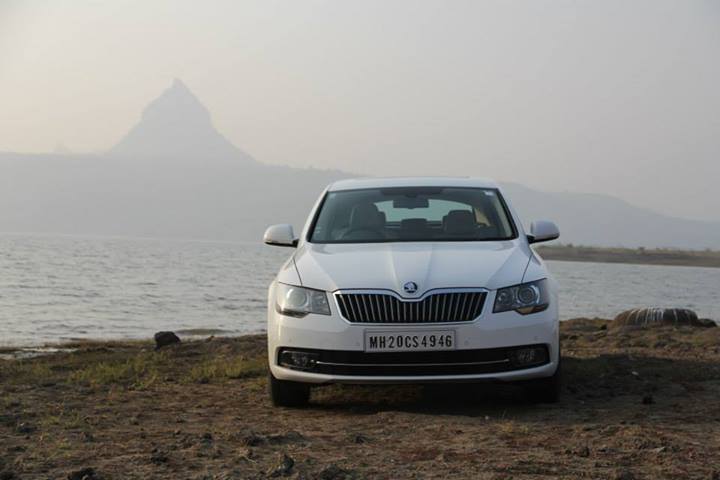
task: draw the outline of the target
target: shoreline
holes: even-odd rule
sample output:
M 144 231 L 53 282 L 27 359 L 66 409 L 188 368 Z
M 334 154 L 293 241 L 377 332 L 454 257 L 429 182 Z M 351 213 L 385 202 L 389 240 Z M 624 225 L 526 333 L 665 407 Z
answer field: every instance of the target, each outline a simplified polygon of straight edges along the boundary
M 615 263 L 645 265 L 678 266 L 714 268 L 720 268 L 720 251 L 697 251 L 666 249 L 648 249 L 610 248 L 564 245 L 534 246 L 537 253 L 545 260 L 552 260 L 597 263 Z
M 0 360 L 21 360 L 68 353 L 90 348 L 100 348 L 108 346 L 120 346 L 134 348 L 154 347 L 154 340 L 149 337 L 92 338 L 43 343 L 36 345 L 0 345 Z M 211 341 L 217 339 L 237 340 L 245 338 L 265 338 L 267 334 L 266 330 L 251 332 L 226 334 L 216 333 L 222 331 L 215 329 L 197 329 L 201 331 L 207 330 L 208 334 L 199 334 L 187 335 L 181 330 L 174 331 L 184 343 Z M 585 321 L 598 321 L 612 325 L 615 320 L 598 317 L 590 318 L 584 317 L 582 318 L 569 318 L 560 320 L 561 325 L 567 323 L 571 324 L 580 320 Z M 713 320 L 720 328 L 720 320 Z
M 34 344 L 29 343 L 15 344 L 0 344 L 0 359 L 9 359 L 17 354 L 27 358 L 58 353 L 62 353 L 66 351 L 72 351 L 94 345 L 151 345 L 154 341 L 151 335 L 143 336 L 134 335 L 125 337 L 107 338 L 98 337 L 80 338 L 74 338 L 55 341 L 45 341 Z M 252 331 L 234 331 L 215 328 L 174 329 L 173 331 L 183 342 L 202 341 L 211 338 L 240 338 L 248 336 L 266 335 L 266 330 Z

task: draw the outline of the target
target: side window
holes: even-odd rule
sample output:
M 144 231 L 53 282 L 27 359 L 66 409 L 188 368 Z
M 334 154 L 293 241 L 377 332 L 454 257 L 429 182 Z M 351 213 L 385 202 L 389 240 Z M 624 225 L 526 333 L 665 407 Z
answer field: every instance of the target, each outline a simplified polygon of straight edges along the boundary
M 477 224 L 480 225 L 490 226 L 491 222 L 488 218 L 486 214 L 483 209 L 477 207 L 475 208 L 474 209 L 474 216 Z
M 490 211 L 494 212 L 493 221 L 488 223 L 498 228 L 498 236 L 503 237 L 508 237 L 512 236 L 513 229 L 512 229 L 509 218 L 504 214 L 505 210 L 501 201 L 495 193 L 495 191 L 488 195 L 491 199 L 491 206 Z

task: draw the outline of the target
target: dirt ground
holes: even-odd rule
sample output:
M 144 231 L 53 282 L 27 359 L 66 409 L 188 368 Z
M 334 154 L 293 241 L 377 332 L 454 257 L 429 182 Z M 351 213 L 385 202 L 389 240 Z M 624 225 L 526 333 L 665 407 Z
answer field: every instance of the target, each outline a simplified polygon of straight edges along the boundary
M 306 409 L 273 409 L 266 394 L 265 339 L 260 336 L 188 342 L 155 352 L 149 343 L 77 344 L 73 352 L 22 360 L 0 360 L 0 479 L 132 479 L 361 478 L 395 479 L 468 478 L 491 479 L 570 478 L 636 479 L 679 478 L 720 479 L 720 328 L 691 328 L 619 329 L 607 321 L 578 319 L 562 324 L 565 383 L 562 401 L 556 404 L 529 404 L 520 388 L 493 386 L 322 387 L 313 391 L 312 404 Z

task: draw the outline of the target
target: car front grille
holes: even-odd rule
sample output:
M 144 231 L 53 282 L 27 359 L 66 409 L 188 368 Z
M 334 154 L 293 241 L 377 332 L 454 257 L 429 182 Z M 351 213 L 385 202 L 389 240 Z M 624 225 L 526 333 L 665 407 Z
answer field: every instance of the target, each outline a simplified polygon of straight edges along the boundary
M 339 293 L 335 294 L 341 314 L 344 318 L 353 323 L 434 323 L 467 322 L 472 321 L 480 315 L 484 304 L 486 293 L 478 291 L 459 291 L 453 292 L 433 293 L 419 300 L 402 300 L 389 293 Z

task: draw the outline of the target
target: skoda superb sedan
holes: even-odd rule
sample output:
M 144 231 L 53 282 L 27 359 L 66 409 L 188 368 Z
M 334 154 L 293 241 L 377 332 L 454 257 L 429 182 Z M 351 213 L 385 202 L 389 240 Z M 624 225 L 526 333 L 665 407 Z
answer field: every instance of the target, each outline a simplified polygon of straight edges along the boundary
M 468 178 L 378 178 L 337 181 L 327 188 L 316 203 L 300 236 L 296 238 L 290 225 L 274 225 L 263 236 L 266 244 L 296 248 L 269 288 L 268 319 L 269 391 L 275 406 L 300 406 L 308 402 L 311 386 L 335 383 L 357 384 L 459 382 L 521 382 L 534 401 L 556 401 L 559 392 L 560 358 L 557 288 L 543 262 L 529 244 L 559 238 L 559 231 L 552 222 L 534 221 L 528 234 L 498 185 L 490 181 Z

